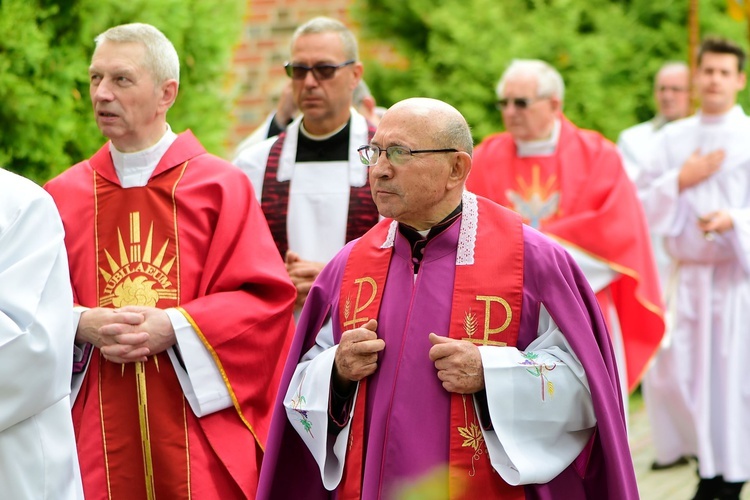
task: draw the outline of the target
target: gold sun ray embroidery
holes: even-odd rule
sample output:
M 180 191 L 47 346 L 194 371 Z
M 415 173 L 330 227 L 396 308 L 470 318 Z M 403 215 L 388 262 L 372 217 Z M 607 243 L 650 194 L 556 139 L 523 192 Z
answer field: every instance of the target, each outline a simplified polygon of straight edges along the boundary
M 542 222 L 558 213 L 560 194 L 554 187 L 557 181 L 556 175 L 550 175 L 545 182 L 541 182 L 541 170 L 539 165 L 533 165 L 531 175 L 531 182 L 527 183 L 525 179 L 519 175 L 516 179 L 519 191 L 507 190 L 506 195 L 514 210 L 521 215 L 528 224 L 538 229 Z
M 152 247 L 153 231 L 153 221 L 150 226 L 148 235 L 145 248 L 143 252 L 143 260 L 146 262 L 151 262 Z
M 154 232 L 154 222 L 150 222 L 148 235 L 144 246 L 141 237 L 141 220 L 139 212 L 129 213 L 128 243 L 124 241 L 122 228 L 117 228 L 118 246 L 120 263 L 115 259 L 108 250 L 103 249 L 110 270 L 99 267 L 99 272 L 106 282 L 104 292 L 99 300 L 100 306 L 109 306 L 120 307 L 128 305 L 156 306 L 160 299 L 177 300 L 179 295 L 168 275 L 176 262 L 176 256 L 166 256 L 170 241 L 167 237 L 153 262 L 152 255 Z M 162 262 L 168 257 L 167 262 L 163 267 Z

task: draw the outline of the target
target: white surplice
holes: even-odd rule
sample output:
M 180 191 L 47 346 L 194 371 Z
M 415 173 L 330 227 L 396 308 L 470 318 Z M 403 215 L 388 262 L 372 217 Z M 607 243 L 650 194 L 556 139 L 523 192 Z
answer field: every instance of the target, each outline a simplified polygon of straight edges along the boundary
M 623 160 L 623 165 L 629 178 L 635 183 L 639 185 L 639 178 L 647 169 L 652 157 L 658 136 L 658 132 L 665 123 L 664 118 L 658 116 L 653 119 L 639 124 L 622 131 L 616 144 Z M 665 249 L 663 237 L 650 231 L 653 252 L 663 291 L 667 285 L 671 260 Z
M 287 218 L 287 236 L 290 249 L 295 251 L 305 260 L 327 263 L 345 245 L 350 188 L 364 186 L 367 181 L 367 167 L 362 164 L 357 151 L 358 147 L 369 143 L 367 119 L 351 108 L 350 135 L 347 161 L 333 162 L 296 162 L 297 146 L 303 116 L 298 116 L 286 129 L 286 137 L 279 160 L 277 180 L 281 182 L 290 181 Z M 248 175 L 255 191 L 257 199 L 261 200 L 268 155 L 277 138 L 273 137 L 261 143 L 243 150 L 232 162 L 239 167 Z
M 723 475 L 725 481 L 736 482 L 750 480 L 750 385 L 744 379 L 744 365 L 750 352 L 750 165 L 750 120 L 738 105 L 720 117 L 697 115 L 665 126 L 658 139 L 653 160 L 639 180 L 639 190 L 652 230 L 664 235 L 667 249 L 673 260 L 673 275 L 667 288 L 668 321 L 671 325 L 671 334 L 644 380 L 644 394 L 652 427 L 658 462 L 670 462 L 683 455 L 697 454 L 701 478 Z M 703 154 L 722 148 L 726 155 L 719 171 L 700 184 L 678 193 L 678 174 L 685 161 L 697 149 Z M 716 210 L 726 210 L 731 215 L 734 227 L 725 233 L 706 235 L 697 227 L 698 218 Z
M 73 302 L 62 224 L 54 203 L 49 195 L 31 181 L 0 169 L 0 368 L 3 373 L 0 383 L 0 497 L 10 499 L 83 499 L 69 399 L 72 364 L 72 346 L 75 333 L 71 306 Z

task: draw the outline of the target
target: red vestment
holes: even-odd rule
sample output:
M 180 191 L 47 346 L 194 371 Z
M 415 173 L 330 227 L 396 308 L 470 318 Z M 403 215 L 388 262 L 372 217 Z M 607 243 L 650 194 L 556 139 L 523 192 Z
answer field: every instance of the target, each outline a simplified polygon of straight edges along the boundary
M 579 129 L 562 116 L 561 131 L 554 155 L 518 157 L 512 136 L 508 133 L 495 134 L 485 139 L 475 150 L 472 170 L 467 182 L 468 190 L 520 212 L 525 221 L 570 247 L 577 248 L 605 263 L 618 273 L 617 279 L 596 295 L 606 315 L 610 302 L 616 309 L 624 343 L 628 384 L 630 391 L 635 388 L 658 347 L 664 332 L 663 310 L 658 278 L 649 241 L 649 235 L 642 208 L 633 185 L 626 175 L 614 145 L 596 132 Z
M 119 365 L 105 360 L 95 348 L 73 411 L 86 498 L 144 498 L 150 481 L 158 498 L 253 498 L 274 399 L 290 340 L 292 308 L 295 294 L 247 177 L 239 170 L 207 152 L 189 131 L 178 137 L 159 162 L 146 187 L 121 188 L 106 144 L 90 160 L 77 164 L 47 184 L 63 219 L 75 303 L 87 307 L 117 307 L 132 304 L 180 308 L 217 364 L 234 406 L 199 418 L 189 408 L 166 352 L 150 357 L 148 362 Z

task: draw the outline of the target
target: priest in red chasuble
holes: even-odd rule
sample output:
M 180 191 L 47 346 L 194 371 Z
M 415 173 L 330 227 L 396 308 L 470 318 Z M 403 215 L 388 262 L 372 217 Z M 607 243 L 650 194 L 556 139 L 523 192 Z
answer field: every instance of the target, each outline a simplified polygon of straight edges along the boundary
M 562 115 L 564 84 L 559 72 L 541 60 L 516 60 L 505 71 L 497 87 L 498 103 L 507 132 L 489 136 L 477 147 L 472 172 L 467 182 L 468 189 L 519 212 L 525 222 L 560 242 L 581 267 L 594 291 L 605 315 L 614 344 L 623 388 L 634 390 L 656 350 L 664 333 L 663 306 L 645 218 L 634 187 L 626 175 L 615 146 L 596 132 L 578 128 Z
M 173 499 L 253 498 L 282 364 L 288 350 L 295 289 L 289 279 L 247 177 L 229 163 L 207 153 L 191 132 L 173 133 L 165 118 L 177 95 L 179 83 L 179 59 L 171 42 L 158 29 L 142 23 L 114 27 L 98 36 L 89 71 L 91 98 L 98 127 L 111 140 L 89 159 L 74 166 L 47 184 L 63 218 L 77 316 L 73 386 L 73 416 L 86 498 Z

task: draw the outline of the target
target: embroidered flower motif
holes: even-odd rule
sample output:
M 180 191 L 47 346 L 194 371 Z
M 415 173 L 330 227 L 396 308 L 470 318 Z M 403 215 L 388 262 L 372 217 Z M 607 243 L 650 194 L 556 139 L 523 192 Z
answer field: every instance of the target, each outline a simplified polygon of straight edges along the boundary
M 545 401 L 545 394 L 547 394 L 551 397 L 554 396 L 554 385 L 551 381 L 547 379 L 547 373 L 555 369 L 556 367 L 556 363 L 548 364 L 538 362 L 538 354 L 534 352 L 520 353 L 526 359 L 518 364 L 528 366 L 526 371 L 539 378 L 541 383 L 541 395 L 542 401 Z
M 121 307 L 129 305 L 137 305 L 154 307 L 159 299 L 159 295 L 157 291 L 152 288 L 157 282 L 147 280 L 146 276 L 139 276 L 132 280 L 129 276 L 114 290 L 114 297 L 112 302 L 115 307 Z
M 482 433 L 479 427 L 474 423 L 474 422 L 470 422 L 468 427 L 458 427 L 457 429 L 460 435 L 464 438 L 464 442 L 462 443 L 462 447 L 470 447 L 477 451 L 484 440 Z
M 313 423 L 308 418 L 308 411 L 304 409 L 306 403 L 306 399 L 301 393 L 303 384 L 307 374 L 306 371 L 303 375 L 296 392 L 296 396 L 291 399 L 292 408 L 300 417 L 299 421 L 307 433 L 314 439 L 314 436 L 312 432 Z
M 312 432 L 312 428 L 313 424 L 308 418 L 308 411 L 303 409 L 306 402 L 305 397 L 298 393 L 297 398 L 292 398 L 291 402 L 292 404 L 292 409 L 299 414 L 300 418 L 300 422 L 307 433 L 309 433 L 314 440 L 314 436 Z

